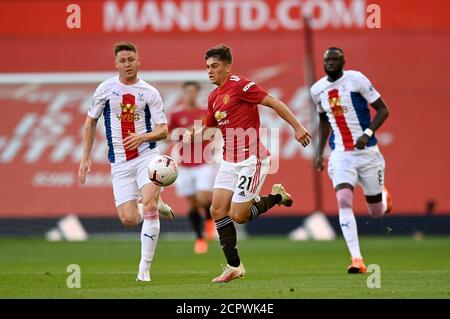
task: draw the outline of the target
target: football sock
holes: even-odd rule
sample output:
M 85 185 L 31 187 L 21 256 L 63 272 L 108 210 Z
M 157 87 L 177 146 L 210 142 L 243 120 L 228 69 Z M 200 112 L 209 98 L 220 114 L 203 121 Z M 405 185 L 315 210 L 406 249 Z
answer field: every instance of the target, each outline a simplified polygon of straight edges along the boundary
M 190 219 L 195 232 L 196 236 L 198 239 L 203 238 L 201 224 L 201 217 L 197 209 L 191 209 L 189 212 L 189 217 Z
M 348 248 L 352 258 L 362 258 L 360 250 L 357 229 L 357 225 L 355 217 L 352 208 L 353 194 L 352 190 L 346 188 L 338 191 L 336 194 L 338 200 L 339 212 L 339 218 L 340 226 Z
M 144 212 L 144 220 L 142 225 L 141 234 L 141 260 L 139 266 L 139 270 L 144 270 L 149 269 L 155 252 L 159 235 L 160 230 L 160 226 L 159 215 L 158 210 L 153 212 Z
M 240 260 L 237 249 L 237 240 L 236 231 L 232 218 L 228 216 L 221 219 L 215 221 L 217 230 L 219 235 L 220 243 L 228 263 L 230 266 L 237 267 L 240 265 Z
M 255 200 L 254 204 L 250 207 L 250 220 L 251 220 L 266 212 L 267 211 L 282 200 L 282 196 L 279 194 L 274 195 L 270 194 L 266 196 L 264 196 L 259 198 L 259 202 Z

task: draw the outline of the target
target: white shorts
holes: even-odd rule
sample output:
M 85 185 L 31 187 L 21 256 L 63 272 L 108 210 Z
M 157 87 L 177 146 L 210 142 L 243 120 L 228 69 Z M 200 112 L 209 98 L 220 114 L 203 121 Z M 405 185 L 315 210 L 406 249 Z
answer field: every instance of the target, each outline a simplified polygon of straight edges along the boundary
M 190 196 L 194 195 L 199 191 L 207 191 L 212 192 L 212 189 L 214 182 L 215 175 L 217 170 L 214 164 L 205 164 L 189 167 L 180 165 L 179 167 L 177 179 L 175 183 L 176 188 L 176 192 L 178 196 Z
M 347 151 L 332 151 L 330 155 L 328 166 L 328 173 L 335 187 L 340 184 L 345 183 L 351 184 L 354 188 L 358 182 L 362 186 L 365 196 L 371 196 L 381 194 L 383 189 L 384 181 L 385 161 L 377 145 L 363 150 Z
M 215 180 L 214 189 L 226 189 L 233 192 L 232 202 L 240 203 L 247 202 L 258 196 L 270 167 L 270 156 L 269 156 L 262 160 L 258 159 L 253 155 L 246 160 L 238 163 L 234 163 L 223 161 L 218 172 Z
M 115 163 L 111 164 L 111 168 L 113 191 L 116 207 L 130 200 L 137 200 L 141 198 L 140 189 L 145 185 L 151 182 L 148 175 L 148 162 L 160 153 L 158 149 L 153 149 L 129 161 L 121 163 Z

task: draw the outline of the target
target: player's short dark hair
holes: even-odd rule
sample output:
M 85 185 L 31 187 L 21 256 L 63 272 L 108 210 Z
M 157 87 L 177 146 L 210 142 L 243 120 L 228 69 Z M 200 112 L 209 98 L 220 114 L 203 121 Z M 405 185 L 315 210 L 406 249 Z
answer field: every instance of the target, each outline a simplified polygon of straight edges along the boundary
M 335 51 L 339 51 L 344 57 L 344 52 L 341 48 L 335 47 L 331 47 L 326 50 L 328 51 L 330 50 Z
M 214 47 L 207 50 L 205 56 L 205 60 L 209 59 L 209 58 L 213 57 L 220 61 L 222 61 L 228 64 L 232 64 L 232 56 L 231 49 L 223 44 Z
M 117 42 L 114 46 L 113 52 L 116 57 L 118 53 L 122 51 L 132 51 L 136 53 L 137 53 L 137 48 L 133 43 L 129 42 Z
M 201 87 L 199 83 L 195 81 L 187 81 L 182 84 L 182 88 L 184 89 L 189 86 L 195 86 L 198 91 L 202 88 Z

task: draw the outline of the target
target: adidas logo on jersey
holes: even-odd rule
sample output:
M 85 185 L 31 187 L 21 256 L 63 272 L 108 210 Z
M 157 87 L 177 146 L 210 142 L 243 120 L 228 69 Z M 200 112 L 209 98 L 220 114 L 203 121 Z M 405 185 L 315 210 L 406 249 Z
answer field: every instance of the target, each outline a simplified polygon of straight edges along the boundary
M 241 196 L 245 196 L 245 192 L 243 191 L 242 191 L 238 194 Z

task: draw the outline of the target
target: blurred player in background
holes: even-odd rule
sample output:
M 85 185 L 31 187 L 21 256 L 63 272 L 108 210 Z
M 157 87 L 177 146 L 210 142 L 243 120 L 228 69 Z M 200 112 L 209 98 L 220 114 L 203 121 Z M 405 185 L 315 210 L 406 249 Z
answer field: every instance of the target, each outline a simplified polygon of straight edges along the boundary
M 311 88 L 312 99 L 316 105 L 320 120 L 319 127 L 319 146 L 316 161 L 316 168 L 321 172 L 324 168 L 324 161 L 323 154 L 331 126 L 331 135 L 329 139 L 331 150 L 328 166 L 328 173 L 333 183 L 337 199 L 339 211 L 339 219 L 342 231 L 352 258 L 352 262 L 348 269 L 348 273 L 366 273 L 366 268 L 360 250 L 356 222 L 353 211 L 353 189 L 359 182 L 363 189 L 368 207 L 369 214 L 376 219 L 391 211 L 392 205 L 391 197 L 384 186 L 384 179 L 385 161 L 378 147 L 374 133 L 384 122 L 389 114 L 388 108 L 369 80 L 361 72 L 353 71 L 344 71 L 345 60 L 343 50 L 335 47 L 328 49 L 324 55 L 324 70 L 327 75 L 315 83 Z M 377 111 L 371 122 L 369 104 Z
M 163 203 L 159 196 L 160 187 L 152 183 L 149 178 L 147 166 L 150 160 L 159 154 L 156 141 L 165 139 L 168 133 L 167 121 L 162 100 L 158 91 L 146 82 L 138 78 L 137 74 L 140 61 L 136 47 L 132 43 L 121 42 L 114 46 L 115 65 L 118 70 L 119 75 L 102 82 L 95 91 L 86 120 L 83 141 L 83 153 L 79 168 L 78 176 L 80 183 L 84 184 L 86 180 L 86 174 L 90 173 L 91 167 L 90 156 L 94 140 L 96 127 L 99 117 L 103 114 L 105 122 L 106 135 L 109 148 L 108 158 L 111 163 L 112 180 L 115 203 L 120 220 L 127 227 L 137 226 L 142 221 L 141 240 L 141 258 L 137 277 L 137 281 L 150 281 L 150 269 L 159 236 L 160 226 L 158 210 L 165 218 L 173 219 L 174 215 L 170 207 Z M 142 198 L 142 204 L 138 205 L 139 198 Z
M 203 210 L 205 215 L 204 229 L 207 241 L 215 238 L 215 224 L 210 214 L 210 209 L 212 198 L 212 189 L 216 172 L 214 163 L 207 163 L 203 155 L 203 151 L 208 143 L 207 141 L 201 141 L 199 145 L 194 144 L 190 145 L 184 144 L 179 155 L 179 173 L 176 182 L 176 191 L 178 196 L 186 197 L 189 207 L 189 217 L 196 235 L 196 240 L 194 246 L 195 253 L 200 254 L 206 253 L 208 249 L 208 244 L 203 235 L 202 224 L 203 219 L 200 214 L 199 209 Z M 169 130 L 171 133 L 174 129 L 183 128 L 192 129 L 196 120 L 203 122 L 206 118 L 207 112 L 206 108 L 200 108 L 197 102 L 200 89 L 199 83 L 195 82 L 186 82 L 182 84 L 183 96 L 183 103 L 170 115 L 169 124 Z M 190 149 L 184 150 L 185 146 Z M 182 133 L 180 137 L 182 140 Z
M 219 127 L 224 139 L 224 146 L 223 161 L 215 180 L 211 212 L 216 224 L 221 246 L 228 262 L 221 275 L 211 280 L 218 283 L 230 281 L 244 276 L 245 270 L 238 253 L 236 231 L 233 221 L 241 224 L 249 221 L 266 212 L 275 205 L 291 206 L 293 201 L 290 195 L 286 192 L 281 184 L 273 185 L 271 194 L 262 197 L 258 196 L 270 166 L 270 154 L 260 140 L 259 131 L 260 124 L 259 120 L 258 103 L 270 107 L 294 129 L 295 139 L 306 147 L 310 141 L 310 135 L 294 116 L 284 103 L 270 95 L 252 81 L 240 76 L 232 75 L 232 56 L 230 48 L 223 45 L 208 49 L 205 57 L 208 74 L 211 83 L 217 86 L 210 94 L 208 100 L 208 112 L 205 124 L 199 131 L 187 131 L 183 137 L 184 142 L 189 143 L 195 140 L 204 138 L 204 133 L 208 127 Z

